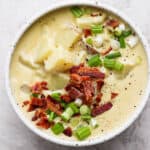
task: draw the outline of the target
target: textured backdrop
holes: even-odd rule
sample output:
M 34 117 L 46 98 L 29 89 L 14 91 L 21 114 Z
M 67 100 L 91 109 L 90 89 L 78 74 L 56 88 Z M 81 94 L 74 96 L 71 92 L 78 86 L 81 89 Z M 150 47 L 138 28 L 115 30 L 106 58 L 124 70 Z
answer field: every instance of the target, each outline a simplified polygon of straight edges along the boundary
M 4 80 L 4 64 L 8 48 L 14 37 L 16 33 L 22 26 L 26 21 L 28 19 L 38 11 L 50 5 L 55 1 L 53 0 L 0 0 L 0 150 L 49 150 L 61 150 L 59 149 L 66 150 L 64 149 L 70 150 L 74 148 L 68 148 L 61 146 L 56 145 L 46 141 L 42 139 L 33 133 L 19 120 L 17 116 L 14 112 L 8 100 L 5 89 Z M 123 133 L 119 136 L 110 141 L 100 145 L 98 145 L 88 148 L 89 150 L 150 150 L 150 101 L 149 101 L 144 111 L 137 121 Z M 144 33 L 150 44 L 150 0 L 101 0 L 101 2 L 107 3 L 113 6 L 127 14 L 135 23 L 139 24 L 139 26 Z M 84 150 L 88 149 L 86 148 L 79 148 Z M 60 0 L 56 0 L 57 3 Z

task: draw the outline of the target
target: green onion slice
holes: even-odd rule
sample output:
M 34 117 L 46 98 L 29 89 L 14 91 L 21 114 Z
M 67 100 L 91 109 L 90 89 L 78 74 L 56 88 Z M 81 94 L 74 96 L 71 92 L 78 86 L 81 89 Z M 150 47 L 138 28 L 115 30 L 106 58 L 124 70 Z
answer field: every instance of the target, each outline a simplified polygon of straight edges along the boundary
M 83 14 L 83 12 L 81 8 L 77 6 L 73 6 L 72 8 L 71 6 L 71 11 L 73 15 L 77 18 L 81 17 Z
M 51 129 L 53 133 L 57 135 L 63 132 L 64 131 L 64 127 L 62 123 L 56 123 Z
M 60 99 L 61 95 L 61 94 L 57 92 L 55 92 L 51 94 L 51 97 L 55 100 L 59 102 L 61 101 L 61 97 Z
M 122 48 L 126 48 L 125 37 L 121 35 L 119 38 L 120 47 Z
M 90 115 L 91 113 L 91 112 L 90 108 L 86 105 L 82 105 L 80 108 L 80 114 L 83 115 Z
M 50 112 L 48 119 L 49 122 L 53 121 L 55 119 L 56 115 L 54 112 Z
M 93 41 L 91 37 L 90 37 L 86 39 L 86 43 L 90 45 L 94 44 L 93 43 Z
M 88 61 L 89 62 L 87 62 L 90 67 L 94 67 L 99 66 L 103 63 L 102 62 L 99 56 L 100 55 L 94 55 L 96 56 L 92 56 Z
M 125 38 L 132 34 L 132 31 L 130 30 L 125 30 L 127 31 L 122 31 L 122 36 Z
M 76 104 L 72 102 L 72 103 L 69 104 L 69 105 L 72 109 L 74 113 L 75 114 L 79 113 L 79 109 Z
M 80 140 L 84 140 L 85 139 L 89 136 L 91 135 L 91 131 L 89 127 L 87 126 L 83 126 L 79 128 L 75 131 L 75 133 L 76 137 Z
M 119 57 L 121 57 L 121 53 L 119 52 L 113 52 L 115 53 L 111 53 L 105 56 L 106 58 L 111 59 Z
M 101 32 L 103 32 L 103 28 L 102 25 L 92 25 L 91 28 L 93 34 L 103 33 Z

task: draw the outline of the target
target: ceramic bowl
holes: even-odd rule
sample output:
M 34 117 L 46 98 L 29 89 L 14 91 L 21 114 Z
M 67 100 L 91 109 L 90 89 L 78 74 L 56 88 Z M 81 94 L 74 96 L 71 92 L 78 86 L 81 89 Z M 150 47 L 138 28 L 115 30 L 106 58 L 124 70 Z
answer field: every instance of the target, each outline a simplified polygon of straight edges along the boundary
M 93 6 L 98 8 L 103 9 L 120 17 L 121 18 L 130 25 L 137 34 L 139 37 L 144 47 L 146 54 L 147 54 L 148 66 L 150 69 L 150 54 L 148 51 L 148 45 L 146 40 L 143 35 L 139 29 L 126 15 L 122 14 L 120 10 L 116 10 L 116 9 L 112 7 L 94 0 L 78 0 L 80 1 L 74 0 L 67 0 L 63 1 L 57 1 L 57 3 L 54 3 L 46 8 L 40 11 L 33 17 L 29 20 L 28 19 L 22 29 L 18 30 L 20 31 L 17 35 L 17 36 L 13 42 L 12 46 L 10 48 L 9 53 L 7 58 L 6 75 L 6 90 L 8 94 L 11 103 L 14 109 L 19 117 L 26 126 L 32 131 L 41 137 L 45 139 L 54 143 L 55 143 L 68 146 L 88 146 L 102 143 L 115 137 L 118 135 L 130 126 L 136 119 L 139 116 L 147 102 L 150 90 L 150 81 L 149 83 L 150 73 L 148 69 L 148 81 L 146 90 L 142 100 L 141 101 L 140 105 L 135 111 L 132 116 L 130 116 L 126 122 L 121 126 L 120 126 L 116 129 L 102 136 L 95 138 L 93 137 L 92 139 L 83 141 L 65 141 L 59 138 L 60 137 L 56 138 L 52 135 L 49 135 L 43 132 L 37 128 L 26 118 L 25 118 L 20 109 L 17 105 L 15 99 L 12 94 L 10 84 L 10 80 L 9 76 L 10 72 L 10 67 L 11 57 L 15 48 L 16 45 L 19 40 L 24 33 L 34 22 L 47 13 L 60 8 L 75 5 L 82 5 Z

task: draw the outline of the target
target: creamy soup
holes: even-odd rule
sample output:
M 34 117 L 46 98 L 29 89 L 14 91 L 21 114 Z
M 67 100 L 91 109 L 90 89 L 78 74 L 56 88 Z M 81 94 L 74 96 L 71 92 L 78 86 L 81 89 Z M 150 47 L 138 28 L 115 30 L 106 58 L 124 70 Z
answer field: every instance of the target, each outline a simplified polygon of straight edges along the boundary
M 148 75 L 147 58 L 142 44 L 135 33 L 124 21 L 117 17 L 104 11 L 96 8 L 84 7 L 72 7 L 57 10 L 48 14 L 41 18 L 26 31 L 17 44 L 11 60 L 10 72 L 11 88 L 17 104 L 27 118 L 38 128 L 47 134 L 52 134 L 57 137 L 69 140 L 83 140 L 87 138 L 98 137 L 103 135 L 123 125 L 134 112 L 140 103 L 146 87 Z

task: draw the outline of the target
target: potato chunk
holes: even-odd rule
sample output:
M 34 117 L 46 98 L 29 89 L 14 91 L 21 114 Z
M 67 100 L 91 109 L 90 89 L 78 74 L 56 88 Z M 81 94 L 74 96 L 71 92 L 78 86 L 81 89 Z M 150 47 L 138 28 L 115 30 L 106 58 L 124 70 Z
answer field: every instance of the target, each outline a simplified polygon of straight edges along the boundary
M 84 16 L 80 18 L 77 18 L 76 20 L 77 24 L 81 27 L 88 27 L 92 25 L 90 24 L 95 24 L 102 23 L 104 20 L 106 16 L 107 15 L 103 14 L 100 16 L 94 16 L 96 17 L 88 16 Z

